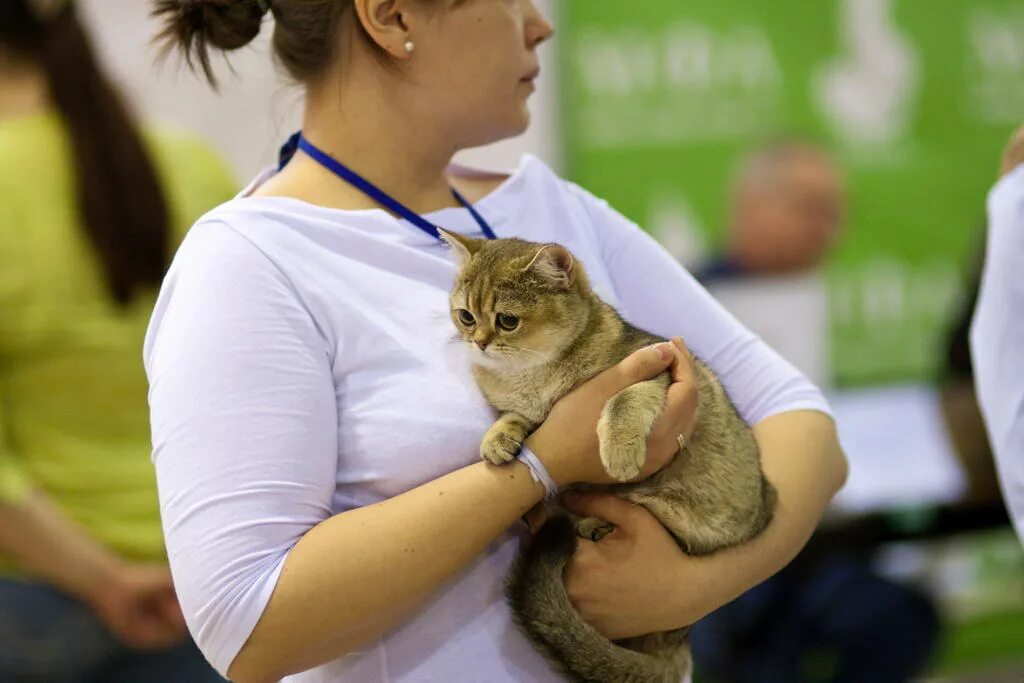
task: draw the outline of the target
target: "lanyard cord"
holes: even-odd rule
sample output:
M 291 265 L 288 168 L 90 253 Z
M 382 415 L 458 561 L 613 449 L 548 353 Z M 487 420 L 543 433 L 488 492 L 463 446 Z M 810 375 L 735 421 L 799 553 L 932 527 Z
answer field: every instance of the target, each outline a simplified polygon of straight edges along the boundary
M 436 239 L 441 240 L 437 227 L 418 214 L 396 200 L 388 194 L 329 155 L 321 150 L 304 137 L 301 132 L 295 134 L 282 149 L 280 168 L 283 168 L 294 155 L 296 150 L 301 150 L 322 166 L 361 191 L 375 201 Z M 455 189 L 451 188 L 452 194 L 459 203 L 468 210 L 485 235 L 487 239 L 497 239 L 496 235 L 486 221 L 473 206 Z

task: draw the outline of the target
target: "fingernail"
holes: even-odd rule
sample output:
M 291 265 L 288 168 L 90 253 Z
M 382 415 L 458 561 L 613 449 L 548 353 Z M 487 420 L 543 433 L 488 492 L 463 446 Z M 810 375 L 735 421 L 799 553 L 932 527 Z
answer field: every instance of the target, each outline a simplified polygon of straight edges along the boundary
M 680 337 L 675 337 L 672 341 L 675 346 L 681 351 L 685 348 Z
M 671 359 L 673 354 L 670 345 L 667 343 L 661 343 L 655 346 L 661 360 L 666 361 Z

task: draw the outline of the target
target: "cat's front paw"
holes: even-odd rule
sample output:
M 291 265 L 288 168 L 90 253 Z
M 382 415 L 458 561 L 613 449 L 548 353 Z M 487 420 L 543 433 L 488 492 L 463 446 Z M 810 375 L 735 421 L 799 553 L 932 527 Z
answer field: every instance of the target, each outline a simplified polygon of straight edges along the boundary
M 481 444 L 481 458 L 488 463 L 495 465 L 503 465 L 513 460 L 521 450 L 521 442 L 515 435 L 505 431 L 499 423 L 495 425 L 487 432 Z
M 599 450 L 602 463 L 607 474 L 621 483 L 635 479 L 640 473 L 646 457 L 646 438 L 638 434 L 632 433 L 619 427 L 610 426 L 607 420 L 602 419 L 598 424 Z

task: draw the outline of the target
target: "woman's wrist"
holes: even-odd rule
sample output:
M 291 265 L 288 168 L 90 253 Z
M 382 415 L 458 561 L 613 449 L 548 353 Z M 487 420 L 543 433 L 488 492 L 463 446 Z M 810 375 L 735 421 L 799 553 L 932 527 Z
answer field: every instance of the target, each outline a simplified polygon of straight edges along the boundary
M 68 589 L 85 603 L 95 608 L 103 604 L 107 596 L 115 587 L 119 574 L 120 560 L 112 555 L 98 555 L 84 561 L 76 570 L 71 580 L 74 584 Z
M 36 491 L 18 504 L 0 504 L 0 547 L 17 560 L 26 571 L 89 604 L 102 597 L 106 587 L 117 573 L 119 562 L 117 557 L 73 522 L 42 491 Z
M 543 463 L 527 444 L 523 444 L 519 453 L 516 459 L 527 467 L 531 476 L 535 482 L 539 483 L 544 488 L 544 499 L 550 499 L 556 497 L 559 491 L 559 487 L 552 477 Z
M 562 489 L 573 484 L 577 483 L 578 479 L 565 458 L 558 457 L 559 451 L 557 445 L 549 442 L 539 428 L 525 440 L 523 446 L 531 451 L 544 468 L 558 489 Z

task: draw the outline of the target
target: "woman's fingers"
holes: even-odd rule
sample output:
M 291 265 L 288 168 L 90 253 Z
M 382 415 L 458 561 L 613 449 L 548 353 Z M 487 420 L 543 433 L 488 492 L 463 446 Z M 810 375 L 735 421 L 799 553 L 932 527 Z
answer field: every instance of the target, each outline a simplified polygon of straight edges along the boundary
M 687 439 L 691 437 L 696 425 L 696 416 L 699 397 L 697 385 L 695 361 L 681 338 L 674 337 L 671 343 L 674 356 L 671 368 L 672 382 L 667 391 L 666 405 L 661 419 L 670 426 L 673 438 L 681 434 Z
M 667 369 L 678 359 L 671 343 L 664 342 L 639 349 L 632 353 L 617 364 L 597 376 L 594 380 L 608 395 L 613 395 L 633 384 L 654 378 Z
M 687 382 L 695 383 L 695 370 L 693 357 L 685 343 L 681 337 L 673 337 L 670 343 L 670 349 L 674 355 L 670 366 L 672 375 L 673 382 Z

